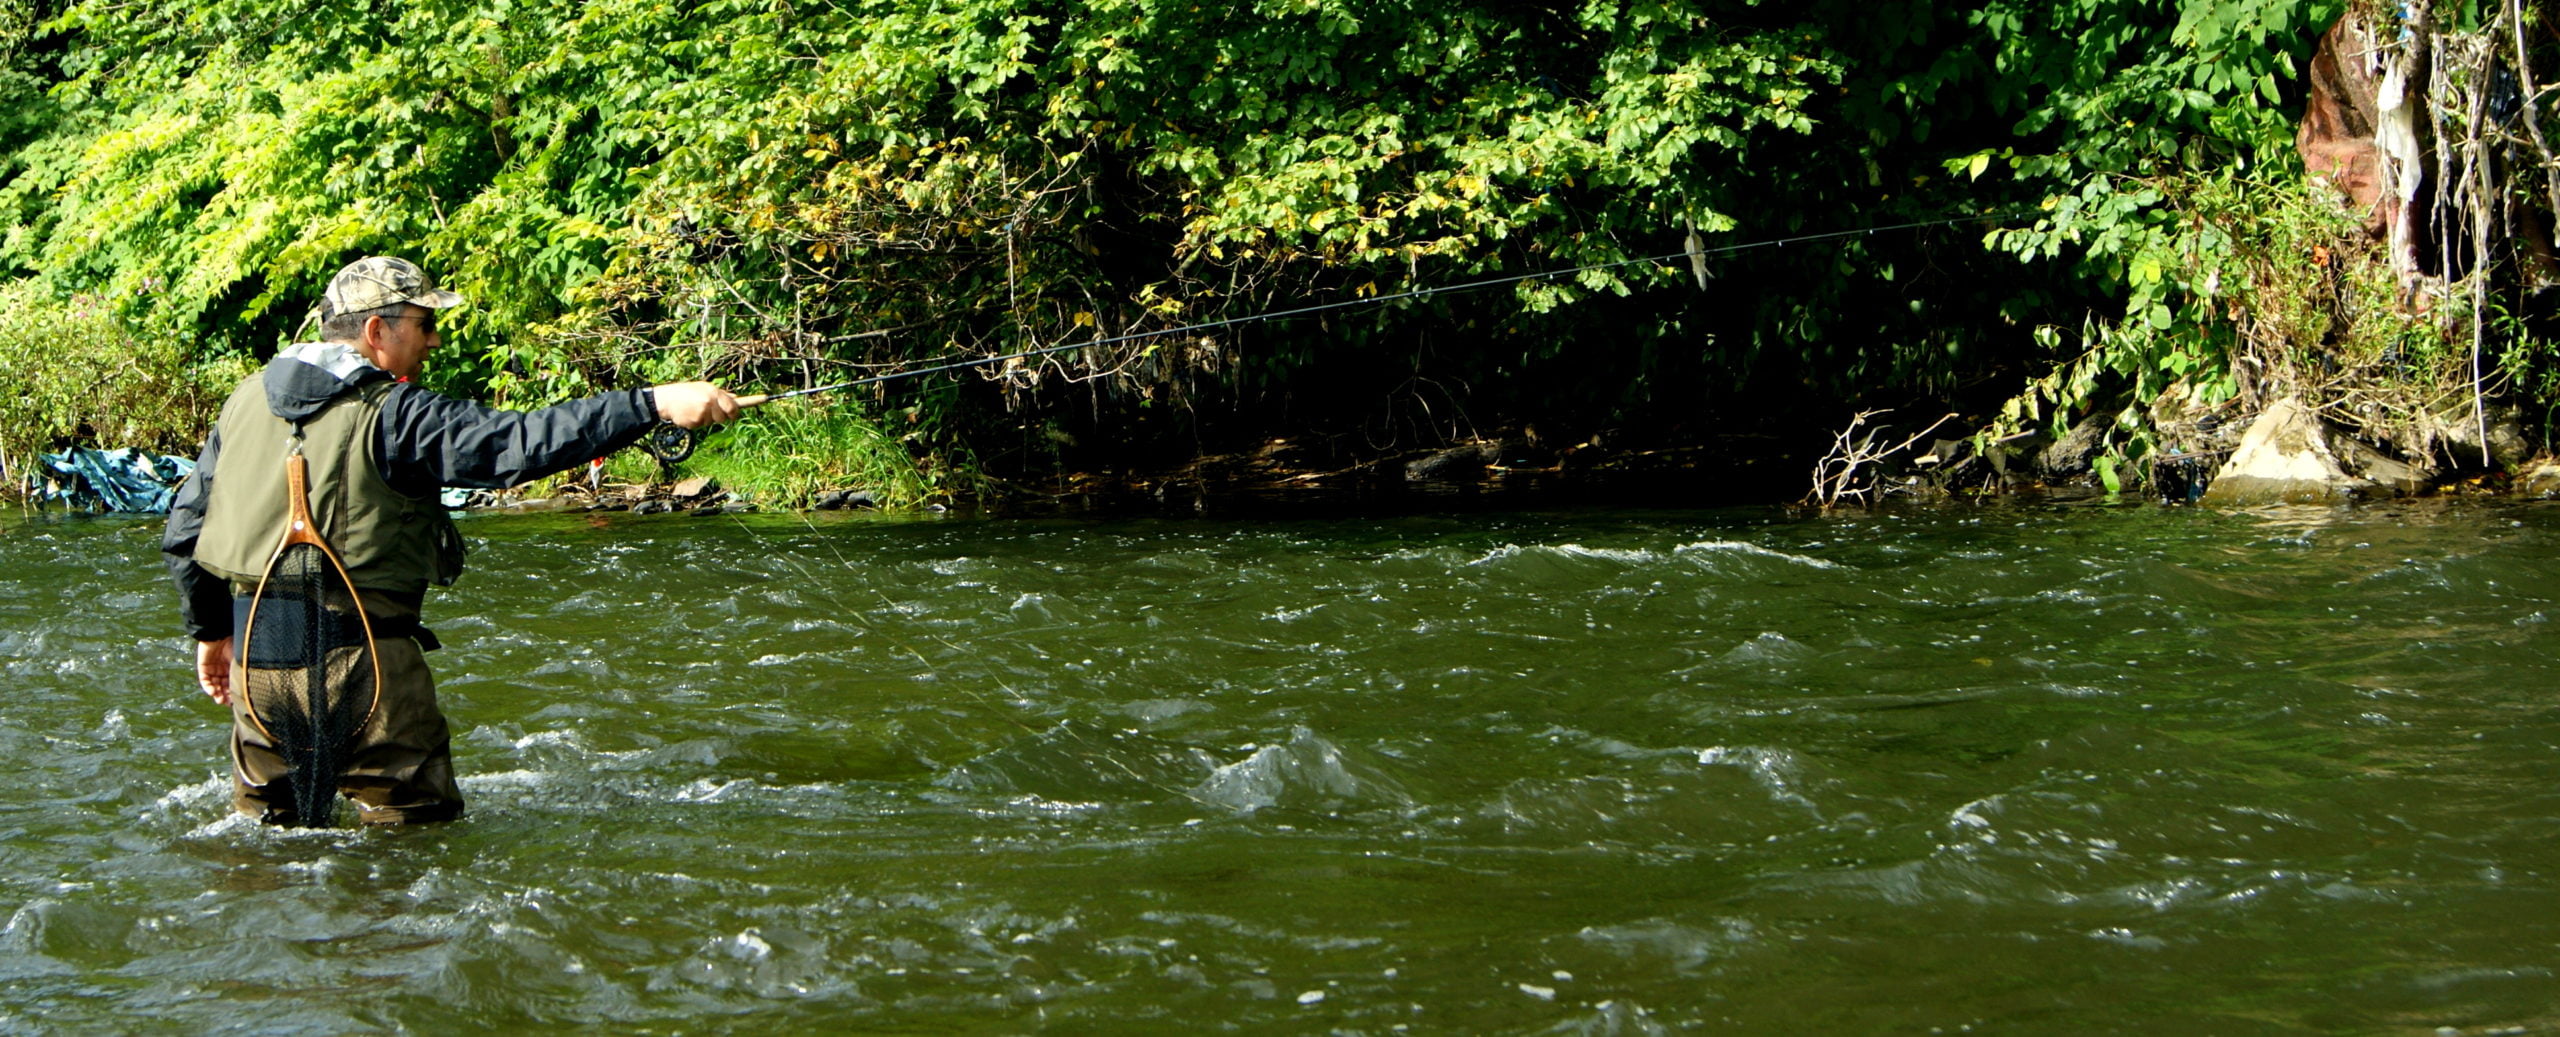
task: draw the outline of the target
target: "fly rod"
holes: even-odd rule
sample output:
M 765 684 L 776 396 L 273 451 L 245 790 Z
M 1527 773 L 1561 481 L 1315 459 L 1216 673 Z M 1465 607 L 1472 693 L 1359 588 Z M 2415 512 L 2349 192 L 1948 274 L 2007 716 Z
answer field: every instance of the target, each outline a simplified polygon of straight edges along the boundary
M 1918 221 L 1850 230 L 1825 232 L 1706 248 L 1692 224 L 1681 252 L 1413 289 L 1384 295 L 1351 298 L 1204 322 L 1097 338 L 1073 343 L 968 359 L 787 391 L 736 396 L 740 408 L 750 408 L 776 401 L 1005 362 L 1166 336 L 1191 334 L 1246 324 L 1293 318 L 1336 310 L 1494 287 L 1636 265 L 1658 264 L 1685 258 L 1702 289 L 1707 285 L 1706 257 L 1750 250 L 2007 218 L 2015 213 L 1997 213 Z M 690 457 L 701 433 L 662 422 L 643 438 L 642 447 L 668 465 Z

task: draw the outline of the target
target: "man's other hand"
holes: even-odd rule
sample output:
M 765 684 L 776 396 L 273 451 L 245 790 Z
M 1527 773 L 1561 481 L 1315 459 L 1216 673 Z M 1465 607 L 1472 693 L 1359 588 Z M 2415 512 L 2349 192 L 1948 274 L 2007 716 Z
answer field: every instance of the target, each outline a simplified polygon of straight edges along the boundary
M 217 703 L 227 706 L 231 704 L 232 639 L 227 637 L 216 641 L 196 641 L 196 670 L 201 689 Z

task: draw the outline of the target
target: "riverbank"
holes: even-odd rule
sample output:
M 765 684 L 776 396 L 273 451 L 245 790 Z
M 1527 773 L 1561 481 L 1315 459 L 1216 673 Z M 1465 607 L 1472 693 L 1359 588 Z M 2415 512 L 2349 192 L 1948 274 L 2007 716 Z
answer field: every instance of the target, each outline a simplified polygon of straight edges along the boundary
M 2511 421 L 2493 426 L 2491 464 L 2454 456 L 2405 459 L 2290 404 L 2179 420 L 2187 446 L 2146 456 L 2142 473 L 2106 463 L 2097 422 L 2084 422 L 2061 436 L 2042 431 L 1996 439 L 1943 422 L 1927 427 L 1874 411 L 1838 434 L 1762 431 L 1699 437 L 1650 437 L 1607 431 L 1561 443 L 1527 426 L 1425 448 L 1380 448 L 1351 437 L 1277 436 L 1246 450 L 1209 453 L 1175 462 L 997 476 L 978 472 L 939 488 L 892 464 L 818 466 L 804 455 L 718 448 L 671 466 L 633 450 L 569 473 L 501 491 L 448 491 L 447 504 L 476 512 L 605 511 L 712 516 L 747 512 L 861 509 L 1016 516 L 1157 514 L 1229 516 L 1520 510 L 1584 506 L 1687 508 L 1779 504 L 1833 506 L 2055 492 L 2114 494 L 2128 499 L 2244 506 L 2271 501 L 2344 502 L 2427 496 L 2560 496 L 2560 460 L 2534 452 Z M 130 451 L 82 452 L 101 463 L 76 464 L 57 454 L 27 497 L 95 510 L 154 510 L 116 502 L 167 497 L 163 489 L 190 468 L 182 458 Z M 89 483 L 108 475 L 112 492 L 97 492 Z
M 1581 504 L 1645 507 L 1694 507 L 1778 503 L 1803 496 L 1807 459 L 1774 436 L 1736 435 L 1691 442 L 1618 445 L 1598 436 L 1559 446 L 1523 429 L 1428 449 L 1377 449 L 1318 437 L 1274 438 L 1251 450 L 1209 454 L 1175 463 L 978 480 L 979 492 L 949 493 L 909 503 L 876 487 L 854 484 L 760 492 L 677 466 L 650 474 L 574 474 L 511 490 L 474 492 L 463 502 L 466 509 L 500 511 L 617 511 L 711 516 L 758 510 L 833 510 L 853 508 L 953 511 L 1005 516 L 1150 513 L 1243 515 L 1264 512 L 1386 511 L 1519 508 Z
M 2367 448 L 2320 447 L 2361 461 L 2355 468 L 2270 488 L 2251 465 L 2288 465 L 2286 454 L 2235 453 L 2252 421 L 2225 436 L 2234 446 L 2153 458 L 2149 477 L 2109 488 L 2084 439 L 2026 436 L 1979 450 L 1971 437 L 1931 439 L 1888 453 L 1848 457 L 1837 450 L 1820 457 L 1807 441 L 1752 434 L 1677 443 L 1617 444 L 1602 436 L 1560 447 L 1519 430 L 1430 449 L 1374 450 L 1311 438 L 1274 438 L 1254 450 L 1210 454 L 1179 463 L 984 481 L 985 492 L 902 502 L 872 486 L 842 485 L 778 496 L 677 470 L 655 478 L 560 478 L 516 490 L 472 493 L 463 506 L 486 511 L 601 511 L 708 516 L 748 512 L 859 509 L 966 513 L 1005 517 L 1154 514 L 1241 517 L 1262 514 L 1398 513 L 1590 506 L 1684 508 L 1784 504 L 1823 505 L 1814 481 L 1828 476 L 1858 490 L 1830 505 L 2054 493 L 2105 494 L 2170 503 L 2246 505 L 2276 500 L 2349 502 L 2416 497 L 2560 497 L 2560 460 L 2541 454 L 2507 467 L 2467 470 L 2448 466 L 2415 480 L 2404 465 L 2394 482 L 2365 477 L 2387 461 Z M 2210 488 L 2225 477 L 2233 485 L 2253 479 L 2252 490 L 2208 501 Z

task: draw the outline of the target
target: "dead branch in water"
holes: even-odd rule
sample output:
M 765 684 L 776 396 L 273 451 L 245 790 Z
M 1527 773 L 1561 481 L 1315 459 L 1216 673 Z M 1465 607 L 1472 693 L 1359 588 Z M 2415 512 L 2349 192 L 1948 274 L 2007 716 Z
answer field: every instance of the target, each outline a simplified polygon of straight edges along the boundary
M 1877 481 L 1874 469 L 1879 462 L 1903 452 L 1958 415 L 1948 413 L 1920 431 L 1891 446 L 1880 446 L 1878 440 L 1889 431 L 1887 426 L 1866 427 L 1869 418 L 1892 413 L 1888 410 L 1864 410 L 1855 415 L 1848 426 L 1835 435 L 1835 446 L 1814 465 L 1812 490 L 1803 502 L 1828 509 L 1846 498 L 1869 503 L 1871 494 L 1880 497 L 1884 486 Z

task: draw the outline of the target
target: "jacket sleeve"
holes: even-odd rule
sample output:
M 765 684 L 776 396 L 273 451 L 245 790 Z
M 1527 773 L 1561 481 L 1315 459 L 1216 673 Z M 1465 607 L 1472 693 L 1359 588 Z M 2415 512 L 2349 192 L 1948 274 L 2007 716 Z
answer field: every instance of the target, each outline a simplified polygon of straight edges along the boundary
M 232 600 L 227 582 L 196 565 L 193 556 L 203 524 L 210 486 L 220 448 L 218 429 L 208 435 L 194 470 L 181 484 L 173 500 L 163 538 L 164 559 L 179 593 L 181 618 L 193 639 L 200 641 L 213 641 L 232 636 Z
M 406 384 L 396 387 L 383 402 L 378 449 L 384 475 L 396 490 L 416 496 L 443 487 L 495 489 L 518 485 L 606 455 L 636 442 L 658 419 L 640 390 L 611 391 L 533 411 L 506 411 L 452 398 Z

